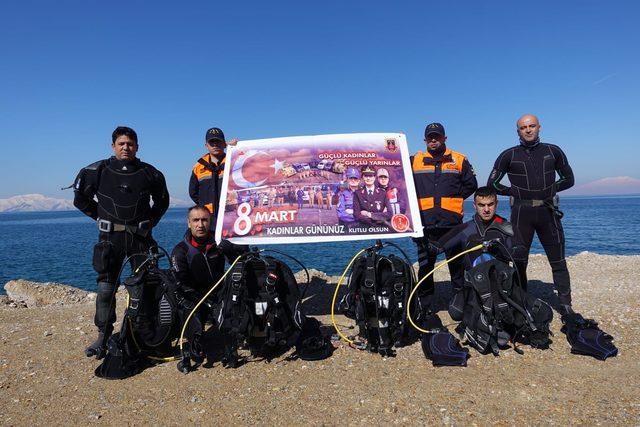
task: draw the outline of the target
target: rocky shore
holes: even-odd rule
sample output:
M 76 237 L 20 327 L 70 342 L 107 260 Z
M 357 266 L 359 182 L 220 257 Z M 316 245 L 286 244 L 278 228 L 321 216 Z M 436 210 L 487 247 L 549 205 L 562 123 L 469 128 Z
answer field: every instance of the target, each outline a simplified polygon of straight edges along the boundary
M 604 362 L 570 353 L 558 316 L 553 320 L 553 348 L 545 351 L 524 347 L 524 356 L 507 349 L 498 357 L 480 355 L 472 349 L 468 368 L 434 368 L 423 355 L 419 343 L 398 350 L 397 357 L 386 359 L 338 344 L 333 356 L 317 363 L 286 359 L 286 355 L 269 363 L 254 361 L 234 370 L 223 368 L 219 361 L 219 338 L 214 330 L 208 333 L 209 363 L 186 376 L 177 371 L 175 362 L 160 364 L 124 381 L 103 381 L 92 374 L 99 362 L 84 357 L 82 350 L 94 337 L 93 316 L 95 295 L 70 286 L 14 280 L 5 285 L 6 295 L 0 297 L 0 425 L 67 424 L 225 424 L 362 425 L 381 424 L 508 425 L 525 424 L 640 425 L 640 291 L 636 272 L 640 267 L 640 256 L 607 256 L 585 252 L 569 258 L 576 310 L 599 321 L 602 328 L 615 336 L 620 355 Z M 305 306 L 308 313 L 320 319 L 330 334 L 330 300 L 337 278 L 314 271 Z M 530 265 L 530 289 L 537 296 L 556 306 L 557 300 L 551 289 L 551 273 L 544 256 L 533 256 Z M 437 306 L 444 311 L 449 294 L 448 275 L 441 269 L 437 275 Z M 339 326 L 352 335 L 351 320 L 338 316 Z M 450 330 L 455 326 L 445 312 L 439 313 Z M 117 301 L 119 316 L 124 305 L 122 290 Z

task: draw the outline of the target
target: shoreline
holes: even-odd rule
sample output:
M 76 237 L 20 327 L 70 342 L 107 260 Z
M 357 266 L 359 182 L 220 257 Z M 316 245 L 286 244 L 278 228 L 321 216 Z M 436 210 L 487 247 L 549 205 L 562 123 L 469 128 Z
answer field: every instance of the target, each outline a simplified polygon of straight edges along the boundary
M 95 294 L 94 291 L 68 284 L 57 282 L 41 282 L 25 278 L 15 278 L 7 281 L 0 288 L 0 306 L 5 303 L 8 296 L 5 286 L 11 282 L 20 281 L 36 284 L 42 287 L 51 286 L 62 286 L 75 289 L 88 294 Z M 626 254 L 622 255 L 614 254 L 605 254 L 589 251 L 582 251 L 578 253 L 567 257 L 568 261 L 576 257 L 583 257 L 588 256 L 617 258 L 620 257 L 634 259 L 635 257 L 640 264 L 640 254 Z M 308 269 L 312 278 L 316 276 L 323 279 L 329 284 L 336 284 L 340 275 L 331 276 L 322 271 L 311 268 Z M 304 284 L 305 277 L 302 271 L 294 271 L 299 284 Z M 540 258 L 546 261 L 546 257 L 544 253 L 531 253 L 530 259 L 535 259 Z M 442 272 L 436 272 L 436 278 L 442 276 Z M 417 263 L 413 263 L 414 269 L 417 274 Z M 294 263 L 294 270 L 296 266 Z
M 398 349 L 397 358 L 384 358 L 337 343 L 333 356 L 317 363 L 286 359 L 290 352 L 268 364 L 257 359 L 236 369 L 224 369 L 220 362 L 221 343 L 214 329 L 204 334 L 209 362 L 186 376 L 177 371 L 175 361 L 154 366 L 127 380 L 103 381 L 92 374 L 99 362 L 84 357 L 83 348 L 95 338 L 92 300 L 21 308 L 0 305 L 0 411 L 1 425 L 72 424 L 91 422 L 172 425 L 221 423 L 226 424 L 360 425 L 383 424 L 499 425 L 536 424 L 585 425 L 637 425 L 640 418 L 640 317 L 640 292 L 635 271 L 640 267 L 640 256 L 595 255 L 584 253 L 569 258 L 575 309 L 599 322 L 603 330 L 613 335 L 620 354 L 604 362 L 570 353 L 557 312 L 551 325 L 554 335 L 550 350 L 536 350 L 523 345 L 524 355 L 505 349 L 498 358 L 471 350 L 467 368 L 434 368 L 422 353 L 420 342 Z M 332 278 L 315 271 L 304 311 L 320 320 L 327 335 L 333 332 L 329 315 Z M 537 256 L 530 262 L 530 292 L 553 305 L 558 301 L 551 289 L 551 272 L 544 256 Z M 436 306 L 445 325 L 452 331 L 455 325 L 443 310 L 450 295 L 447 273 L 441 269 L 436 274 Z M 338 315 L 338 326 L 348 334 L 353 334 L 351 321 Z M 121 316 L 125 301 L 118 298 L 117 315 Z

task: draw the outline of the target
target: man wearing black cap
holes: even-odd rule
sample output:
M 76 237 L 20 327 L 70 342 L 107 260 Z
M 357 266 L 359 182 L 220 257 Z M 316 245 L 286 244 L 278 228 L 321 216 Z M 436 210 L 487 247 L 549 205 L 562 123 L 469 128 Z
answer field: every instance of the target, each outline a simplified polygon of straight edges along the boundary
M 208 152 L 199 159 L 193 167 L 189 185 L 189 195 L 196 205 L 207 207 L 212 216 L 216 214 L 220 202 L 220 198 L 222 190 L 222 182 L 225 160 L 225 151 L 227 145 L 223 131 L 216 126 L 207 130 L 205 137 L 205 146 Z M 215 215 L 211 222 L 212 231 L 215 227 Z M 233 146 L 238 142 L 234 139 L 228 143 Z
M 423 238 L 415 239 L 418 250 L 419 271 L 417 275 L 421 278 L 434 268 L 437 252 L 429 250 L 429 241 L 436 241 L 454 226 L 462 223 L 463 215 L 463 201 L 474 193 L 478 186 L 474 171 L 465 155 L 447 148 L 445 143 L 447 139 L 443 125 L 439 123 L 430 123 L 425 130 L 426 153 L 421 151 L 411 157 L 413 175 L 424 234 Z M 433 275 L 422 284 L 419 300 L 421 313 L 427 315 L 431 310 L 434 288 Z M 454 293 L 463 286 L 464 281 L 462 264 L 457 260 L 448 264 Z M 447 259 L 456 254 L 446 253 Z

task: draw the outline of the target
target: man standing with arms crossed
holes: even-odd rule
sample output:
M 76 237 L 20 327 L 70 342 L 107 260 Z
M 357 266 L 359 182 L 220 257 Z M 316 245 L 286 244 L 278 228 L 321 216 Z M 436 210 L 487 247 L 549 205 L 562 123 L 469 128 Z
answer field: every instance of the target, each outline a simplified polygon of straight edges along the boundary
M 419 268 L 418 275 L 420 279 L 434 268 L 437 255 L 437 251 L 430 250 L 429 242 L 438 240 L 453 227 L 462 223 L 463 215 L 463 201 L 474 193 L 478 186 L 474 171 L 466 156 L 447 147 L 444 126 L 439 123 L 430 123 L 425 130 L 426 152 L 419 152 L 411 157 L 413 175 L 424 234 L 422 238 L 413 240 L 417 244 Z M 430 276 L 421 287 L 418 297 L 419 305 L 419 319 L 423 324 L 432 310 L 434 287 L 433 276 Z M 464 285 L 463 266 L 458 259 L 448 264 L 454 294 Z M 455 253 L 446 253 L 448 259 Z
M 525 288 L 527 283 L 526 272 L 530 247 L 536 232 L 549 260 L 552 271 L 554 284 L 561 304 L 560 312 L 563 316 L 573 313 L 571 297 L 570 280 L 565 258 L 565 240 L 561 221 L 562 213 L 558 210 L 556 193 L 574 186 L 574 176 L 566 156 L 558 146 L 540 142 L 539 134 L 541 126 L 537 117 L 528 113 L 517 120 L 517 131 L 520 141 L 519 145 L 508 149 L 501 153 L 497 159 L 488 181 L 488 185 L 495 189 L 500 195 L 507 195 L 511 197 L 511 223 L 521 234 L 526 251 L 523 260 L 516 260 L 521 282 Z M 499 183 L 505 175 L 509 177 L 510 187 Z
M 115 310 L 115 296 L 118 276 L 125 258 L 134 254 L 144 253 L 155 244 L 151 234 L 152 228 L 156 226 L 169 206 L 169 196 L 163 174 L 152 166 L 139 160 L 136 156 L 138 149 L 138 140 L 136 132 L 128 127 L 117 127 L 112 134 L 112 144 L 113 156 L 108 159 L 98 161 L 82 169 L 74 182 L 74 206 L 88 216 L 97 221 L 99 232 L 99 241 L 95 246 L 93 252 L 93 267 L 98 274 L 97 283 L 96 311 L 94 321 L 99 331 L 98 338 L 85 351 L 86 356 L 101 359 L 106 354 L 106 343 L 113 330 L 113 325 L 116 319 Z M 132 270 L 136 268 L 145 257 L 144 255 L 131 257 Z

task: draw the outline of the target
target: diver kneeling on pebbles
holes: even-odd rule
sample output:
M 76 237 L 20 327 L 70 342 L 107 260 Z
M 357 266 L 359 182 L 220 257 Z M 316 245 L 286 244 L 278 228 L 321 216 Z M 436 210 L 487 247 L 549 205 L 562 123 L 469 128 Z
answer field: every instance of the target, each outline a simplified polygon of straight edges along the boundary
M 481 352 L 497 354 L 511 342 L 517 352 L 521 352 L 515 343 L 520 342 L 536 348 L 547 349 L 551 343 L 549 326 L 554 313 L 547 303 L 528 294 L 515 267 L 526 255 L 519 232 L 507 221 L 495 213 L 498 203 L 496 191 L 489 187 L 481 187 L 475 193 L 473 203 L 476 213 L 471 220 L 454 228 L 437 241 L 429 243 L 429 250 L 435 254 L 445 251 L 462 251 L 456 256 L 464 256 L 465 278 L 464 287 L 455 294 L 449 305 L 449 313 L 454 321 L 462 321 L 457 328 L 464 340 Z M 582 318 L 579 314 L 573 313 L 574 319 L 568 320 L 563 316 L 564 330 L 574 353 L 590 355 L 603 360 L 618 353 L 611 341 L 612 337 L 600 330 L 594 321 Z

